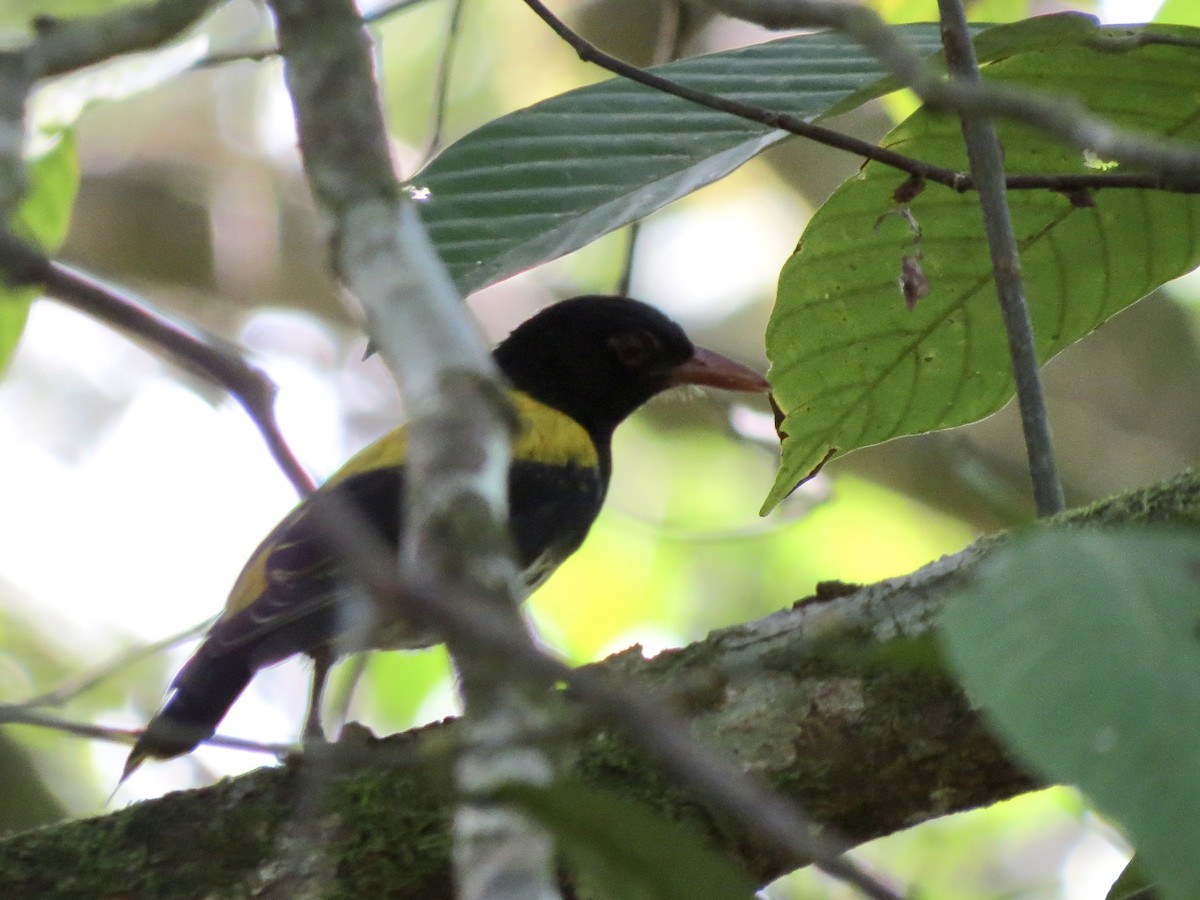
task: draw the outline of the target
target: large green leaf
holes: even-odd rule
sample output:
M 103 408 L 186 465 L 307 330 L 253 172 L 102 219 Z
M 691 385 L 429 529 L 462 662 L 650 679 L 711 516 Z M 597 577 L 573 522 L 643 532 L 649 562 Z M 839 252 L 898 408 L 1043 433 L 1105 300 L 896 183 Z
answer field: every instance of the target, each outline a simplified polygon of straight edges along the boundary
M 814 216 L 780 277 L 778 299 L 766 339 L 776 398 L 783 412 L 784 461 L 766 505 L 769 509 L 830 456 L 904 435 L 962 424 L 988 415 L 1010 399 L 1013 387 L 977 197 L 931 184 L 908 205 L 923 233 L 919 245 L 892 197 L 905 176 L 871 163 L 841 187 Z M 1151 191 L 1109 190 L 1093 194 L 1094 206 L 1075 204 L 1066 195 L 1044 191 L 1010 192 L 1009 197 L 1040 358 L 1044 361 L 1159 285 L 1200 263 L 1200 197 Z M 1129 35 L 1129 30 L 1095 29 L 1092 38 L 1005 56 L 985 68 L 987 78 L 1013 85 L 1048 88 L 1079 99 L 1120 125 L 1181 139 L 1200 138 L 1200 52 L 1191 47 L 1155 46 L 1121 50 L 1107 37 Z M 900 152 L 960 169 L 967 167 L 956 117 L 920 111 L 896 128 L 882 143 Z M 1009 173 L 1093 172 L 1081 152 L 1050 141 L 1027 127 L 999 124 Z M 918 257 L 930 292 L 909 311 L 898 284 L 905 258 Z M 1174 29 L 1177 33 L 1200 39 L 1199 30 Z
M 42 156 L 30 162 L 27 167 L 28 189 L 26 196 L 12 222 L 12 228 L 17 235 L 34 242 L 48 251 L 56 250 L 65 238 L 79 178 L 77 154 L 72 132 L 64 131 Z M 7 289 L 0 283 L 0 374 L 4 371 L 23 330 L 30 304 L 37 293 L 34 289 Z
M 560 783 L 541 790 L 525 787 L 509 787 L 502 792 L 553 832 L 557 846 L 570 863 L 583 889 L 580 895 L 605 900 L 748 900 L 754 896 L 754 883 L 728 859 L 718 854 L 694 831 L 611 792 L 575 783 Z
M 575 249 L 721 177 L 788 135 L 776 130 L 704 108 L 619 78 L 556 97 L 488 123 L 452 145 L 411 181 L 429 232 L 461 291 L 468 292 Z M 852 93 L 859 104 L 879 92 L 860 89 L 881 82 L 881 67 L 851 39 L 825 32 L 777 40 L 733 51 L 687 59 L 653 69 L 684 84 L 807 119 L 815 118 L 842 104 Z M 936 26 L 926 25 L 899 29 L 920 53 L 931 53 L 939 47 Z
M 1055 531 L 1031 535 L 1000 550 L 980 571 L 977 583 L 947 607 L 943 615 L 943 637 L 969 695 L 983 707 L 1016 752 L 1055 780 L 1075 784 L 1124 827 L 1166 898 L 1200 898 L 1200 816 L 1200 743 L 1200 631 L 1200 534 L 1152 530 L 1111 532 Z

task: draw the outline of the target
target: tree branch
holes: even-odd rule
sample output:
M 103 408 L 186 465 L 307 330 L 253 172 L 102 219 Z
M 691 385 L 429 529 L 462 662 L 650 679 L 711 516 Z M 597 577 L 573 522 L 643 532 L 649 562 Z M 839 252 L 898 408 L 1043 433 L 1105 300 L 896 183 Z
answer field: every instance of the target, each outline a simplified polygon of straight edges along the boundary
M 1002 149 L 990 117 L 977 111 L 961 113 L 961 127 L 972 173 L 978 185 L 981 210 L 992 263 L 992 271 L 1005 328 L 1037 513 L 1048 517 L 1065 509 L 1064 493 L 1057 472 L 1032 325 L 1021 275 L 1020 257 L 1005 193 L 1005 174 Z M 942 37 L 948 68 L 955 82 L 977 87 L 982 81 L 963 9 L 959 0 L 938 0 L 942 19 Z
M 938 663 L 932 634 L 941 605 L 1003 539 L 994 537 L 909 575 L 858 588 L 820 586 L 816 595 L 764 619 L 716 632 L 703 642 L 647 661 L 634 649 L 585 670 L 591 678 L 619 679 L 634 691 L 671 701 L 690 727 L 786 796 L 813 810 L 823 824 L 855 841 L 865 841 L 928 819 L 991 803 L 1038 786 L 1037 780 L 1012 762 Z M 294 816 L 305 763 L 265 769 L 197 791 L 174 794 L 103 817 L 17 836 L 0 843 L 0 880 L 13 900 L 49 896 L 71 900 L 126 893 L 167 898 L 257 892 L 261 896 L 303 896 L 310 887 L 354 897 L 374 893 L 385 883 L 394 899 L 449 896 L 449 811 L 453 802 L 445 750 L 458 741 L 456 724 L 442 724 L 376 741 L 349 739 L 330 749 L 346 759 L 324 809 L 306 820 Z M 583 728 L 573 774 L 587 782 L 612 787 L 701 827 L 719 848 L 739 859 L 763 884 L 798 865 L 704 795 L 663 779 L 659 767 L 610 730 Z M 1053 523 L 1096 526 L 1200 523 L 1200 476 L 1190 473 L 1065 515 Z M 328 854 L 299 870 L 280 866 L 287 844 L 299 838 L 320 840 Z
M 30 58 L 35 79 L 64 74 L 124 54 L 158 48 L 198 22 L 217 4 L 217 0 L 158 0 L 152 3 L 123 8 L 97 16 L 73 19 L 40 16 L 35 19 L 36 39 L 25 52 Z

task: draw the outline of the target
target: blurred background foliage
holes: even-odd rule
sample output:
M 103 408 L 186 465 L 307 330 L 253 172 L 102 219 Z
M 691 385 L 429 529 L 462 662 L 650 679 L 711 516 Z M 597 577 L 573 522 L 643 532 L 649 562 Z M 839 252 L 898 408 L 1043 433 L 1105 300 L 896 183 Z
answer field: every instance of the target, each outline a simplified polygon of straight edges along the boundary
M 219 394 L 89 320 L 40 300 L 0 387 L 0 470 L 6 475 L 0 526 L 0 698 L 13 703 L 39 694 L 215 614 L 244 557 L 294 500 L 245 418 Z M 640 643 L 647 652 L 701 638 L 708 630 L 766 615 L 811 593 L 818 580 L 867 581 L 907 572 L 990 531 L 1032 518 L 1017 419 L 1011 408 L 973 426 L 891 442 L 838 460 L 765 520 L 756 516 L 777 462 L 766 408 L 729 407 L 723 397 L 670 396 L 654 404 L 618 434 L 616 473 L 607 509 L 581 552 L 529 604 L 545 643 L 579 663 Z M 404 416 L 398 395 L 378 360 L 361 360 L 366 339 L 327 274 L 320 231 L 301 174 L 277 60 L 204 64 L 119 101 L 94 104 L 77 123 L 80 189 L 61 258 L 137 291 L 165 313 L 239 345 L 279 383 L 282 425 L 304 462 L 320 476 Z M 776 147 L 729 177 L 653 215 L 641 227 L 633 252 L 632 293 L 678 316 L 698 342 L 759 366 L 775 280 L 812 210 L 859 165 L 854 158 L 793 140 Z M 1120 315 L 1046 368 L 1048 400 L 1069 503 L 1082 503 L 1177 472 L 1200 450 L 1200 419 L 1184 412 L 1200 389 L 1194 334 L 1196 282 L 1186 279 Z M 871 845 L 866 852 L 880 870 L 921 885 L 924 897 L 1101 897 L 1120 867 L 1125 851 L 1073 792 L 1059 789 L 925 825 Z M 601 77 L 511 0 L 474 0 L 465 7 L 452 68 L 442 145 L 500 114 Z M 125 748 L 27 726 L 0 732 L 0 770 L 10 773 L 0 832 L 103 811 Z M 409 176 L 428 155 L 436 106 L 433 85 L 445 51 L 451 10 L 447 0 L 428 0 L 375 25 L 379 66 L 398 167 Z M 442 651 L 372 656 L 352 693 L 353 660 L 339 673 L 346 714 L 383 733 L 453 712 L 453 695 Z M 557 297 L 616 290 L 631 236 L 616 233 L 571 256 L 479 292 L 469 301 L 492 339 Z M 145 723 L 191 644 L 138 660 L 63 706 L 70 718 L 133 728 Z M 227 732 L 269 743 L 295 740 L 305 696 L 305 669 L 292 663 L 263 674 L 226 722 Z M 663 10 L 636 0 L 595 0 L 566 7 L 572 24 L 608 50 L 639 64 L 652 62 Z M 116 805 L 261 765 L 271 757 L 207 748 L 189 758 L 145 769 L 112 800 Z M 213 55 L 269 47 L 269 21 L 261 6 L 241 0 L 221 9 L 201 30 Z M 685 7 L 682 54 L 723 50 L 767 37 L 754 27 Z M 1096 6 L 1022 0 L 984 0 L 970 7 L 975 21 L 1005 21 L 1067 8 L 1103 13 L 1108 21 L 1149 19 L 1155 5 Z M 14 0 L 0 9 L 0 30 L 17 41 L 34 14 L 77 15 L 113 9 L 113 0 Z M 855 134 L 878 138 L 904 102 L 891 97 L 835 122 Z M 770 897 L 844 897 L 848 891 L 807 872 L 769 888 Z M 875 0 L 890 22 L 936 19 L 936 0 Z M 1161 20 L 1200 24 L 1190 0 L 1166 0 Z

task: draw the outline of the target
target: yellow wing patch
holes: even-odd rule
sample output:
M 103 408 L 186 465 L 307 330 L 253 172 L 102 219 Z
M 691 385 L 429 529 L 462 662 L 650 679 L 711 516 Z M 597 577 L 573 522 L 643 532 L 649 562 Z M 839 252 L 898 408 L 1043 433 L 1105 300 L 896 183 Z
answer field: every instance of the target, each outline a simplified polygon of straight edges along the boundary
M 513 445 L 513 459 L 554 465 L 594 467 L 600 463 L 597 448 L 585 429 L 575 420 L 521 392 L 511 391 L 509 396 L 518 413 L 522 428 Z M 269 586 L 268 560 L 272 553 L 287 542 L 288 533 L 305 512 L 306 506 L 302 503 L 284 518 L 258 547 L 236 580 L 228 599 L 224 615 L 232 615 L 251 605 Z M 328 490 L 354 476 L 379 469 L 403 465 L 407 454 L 408 426 L 403 425 L 384 435 L 357 453 L 332 475 L 318 490 Z
M 227 600 L 223 616 L 233 615 L 249 606 L 263 594 L 269 583 L 267 568 L 268 557 L 285 542 L 288 532 L 305 513 L 306 507 L 302 504 L 291 511 L 269 534 L 261 543 L 247 562 L 235 582 Z

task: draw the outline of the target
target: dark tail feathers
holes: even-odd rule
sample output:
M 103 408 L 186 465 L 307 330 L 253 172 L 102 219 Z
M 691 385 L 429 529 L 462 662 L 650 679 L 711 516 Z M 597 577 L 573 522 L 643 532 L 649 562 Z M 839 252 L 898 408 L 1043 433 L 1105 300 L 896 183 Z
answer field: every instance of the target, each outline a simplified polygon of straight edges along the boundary
M 135 744 L 128 758 L 121 779 L 122 783 L 147 758 L 169 759 L 189 752 L 201 742 L 213 735 L 219 723 L 250 681 L 254 671 L 242 655 L 204 656 L 203 646 L 181 671 L 174 684 L 172 696 L 163 708 L 150 722 Z

